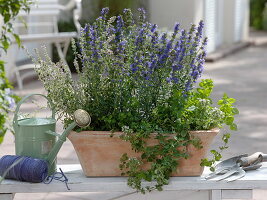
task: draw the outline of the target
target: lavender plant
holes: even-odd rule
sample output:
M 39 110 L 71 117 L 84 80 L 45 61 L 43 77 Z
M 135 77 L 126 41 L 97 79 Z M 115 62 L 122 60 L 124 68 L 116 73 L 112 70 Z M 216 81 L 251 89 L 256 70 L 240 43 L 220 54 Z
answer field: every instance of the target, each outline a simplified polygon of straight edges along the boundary
M 207 79 L 200 82 L 197 88 L 197 82 L 202 73 L 206 54 L 205 47 L 207 43 L 207 38 L 203 38 L 203 20 L 197 25 L 192 25 L 188 31 L 181 29 L 179 23 L 175 24 L 173 32 L 169 34 L 160 32 L 155 24 L 147 22 L 145 12 L 141 8 L 138 21 L 134 21 L 132 13 L 129 9 L 125 9 L 122 15 L 107 18 L 108 9 L 104 7 L 99 18 L 92 24 L 87 24 L 82 30 L 78 45 L 72 44 L 77 56 L 74 62 L 79 77 L 74 81 L 68 68 L 61 63 L 53 64 L 47 55 L 45 61 L 40 58 L 37 62 L 42 66 L 37 71 L 58 114 L 64 117 L 66 125 L 71 118 L 72 113 L 78 108 L 82 108 L 88 111 L 92 118 L 92 125 L 87 129 L 94 130 L 124 131 L 122 139 L 130 142 L 134 150 L 142 154 L 141 159 L 131 158 L 126 155 L 122 155 L 120 166 L 124 174 L 129 176 L 128 185 L 142 192 L 149 191 L 156 189 L 161 190 L 163 185 L 168 184 L 169 176 L 178 165 L 179 158 L 186 158 L 190 155 L 186 152 L 179 152 L 178 147 L 193 144 L 201 149 L 201 143 L 189 137 L 188 130 L 207 130 L 227 124 L 232 130 L 236 129 L 233 116 L 239 112 L 233 106 L 234 100 L 225 95 L 219 103 L 219 108 L 213 107 L 210 96 L 213 86 L 212 80 Z M 211 166 L 221 157 L 220 152 L 213 150 L 214 158 L 210 160 L 204 159 L 202 165 Z M 160 145 L 146 146 L 146 139 L 151 137 L 151 133 L 157 133 L 156 137 Z M 224 143 L 220 150 L 227 148 L 229 134 L 224 134 L 223 139 Z M 147 170 L 141 170 L 142 163 L 151 162 L 151 168 Z M 142 180 L 155 181 L 154 185 L 143 187 Z M 171 139 L 165 136 L 166 133 L 175 135 Z M 78 66 L 78 58 L 82 64 Z

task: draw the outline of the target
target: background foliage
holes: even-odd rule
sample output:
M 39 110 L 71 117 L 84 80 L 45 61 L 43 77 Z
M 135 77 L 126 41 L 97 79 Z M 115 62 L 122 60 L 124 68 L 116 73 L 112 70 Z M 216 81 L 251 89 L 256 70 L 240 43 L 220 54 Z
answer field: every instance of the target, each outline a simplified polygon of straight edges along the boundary
M 0 0 L 0 20 L 2 21 L 0 31 L 1 31 L 0 36 L 0 56 L 7 51 L 11 43 L 12 36 L 20 46 L 19 36 L 13 32 L 12 22 L 18 14 L 20 10 L 29 11 L 29 7 L 32 2 L 28 0 Z M 5 134 L 7 130 L 5 124 L 8 112 L 11 107 L 14 106 L 14 100 L 15 96 L 10 92 L 11 85 L 6 77 L 4 65 L 4 61 L 0 60 L 0 143 L 2 143 Z
M 264 25 L 264 23 L 267 23 L 267 18 L 264 20 L 264 11 L 267 12 L 267 9 L 266 11 L 265 6 L 267 2 L 267 0 L 250 0 L 250 25 L 254 28 L 260 30 L 264 29 L 267 25 Z M 266 16 L 267 14 L 267 13 L 265 13 Z M 267 28 L 265 29 L 266 31 L 267 29 Z

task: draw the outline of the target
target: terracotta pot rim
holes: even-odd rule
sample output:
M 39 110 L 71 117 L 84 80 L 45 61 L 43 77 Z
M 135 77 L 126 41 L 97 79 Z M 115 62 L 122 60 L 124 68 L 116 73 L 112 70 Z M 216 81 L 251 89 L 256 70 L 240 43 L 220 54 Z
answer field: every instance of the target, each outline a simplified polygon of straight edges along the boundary
M 82 132 L 71 131 L 71 132 L 79 134 L 86 134 L 90 133 L 90 135 L 101 135 L 105 136 L 105 135 L 109 136 L 111 135 L 111 131 L 80 131 Z M 216 134 L 221 130 L 218 128 L 212 128 L 214 129 L 206 130 L 201 130 L 191 131 L 189 132 L 193 134 L 196 133 L 216 133 Z M 113 132 L 112 134 L 115 136 L 119 136 L 123 134 L 123 132 Z

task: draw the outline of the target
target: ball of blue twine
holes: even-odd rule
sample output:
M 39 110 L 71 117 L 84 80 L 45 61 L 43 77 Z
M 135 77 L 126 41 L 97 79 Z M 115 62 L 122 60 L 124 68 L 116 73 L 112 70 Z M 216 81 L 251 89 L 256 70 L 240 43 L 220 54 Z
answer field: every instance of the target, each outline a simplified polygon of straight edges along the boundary
M 4 178 L 9 179 L 14 179 L 16 180 L 30 182 L 35 183 L 39 183 L 41 182 L 47 177 L 48 173 L 48 165 L 47 161 L 41 159 L 37 159 L 30 157 L 23 156 L 9 155 L 4 155 L 0 160 L 0 175 L 2 176 L 6 175 L 5 176 Z M 9 167 L 13 164 L 16 164 L 11 168 Z

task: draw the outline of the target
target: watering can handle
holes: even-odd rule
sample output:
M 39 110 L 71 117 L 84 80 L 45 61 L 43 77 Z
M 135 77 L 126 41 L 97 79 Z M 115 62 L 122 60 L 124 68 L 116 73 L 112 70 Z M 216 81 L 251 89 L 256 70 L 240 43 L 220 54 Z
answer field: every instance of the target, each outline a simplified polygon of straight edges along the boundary
M 22 104 L 23 103 L 29 98 L 32 96 L 39 95 L 37 96 L 41 96 L 45 98 L 46 98 L 50 106 L 52 105 L 52 103 L 45 95 L 41 94 L 31 94 L 27 95 L 21 99 L 18 103 L 14 114 L 13 123 L 14 128 L 17 127 L 18 127 L 18 112 L 20 108 L 20 107 Z M 53 108 L 52 111 L 52 118 L 55 119 L 55 112 Z

